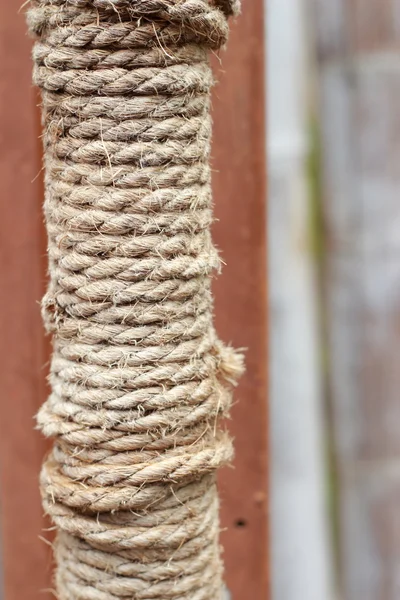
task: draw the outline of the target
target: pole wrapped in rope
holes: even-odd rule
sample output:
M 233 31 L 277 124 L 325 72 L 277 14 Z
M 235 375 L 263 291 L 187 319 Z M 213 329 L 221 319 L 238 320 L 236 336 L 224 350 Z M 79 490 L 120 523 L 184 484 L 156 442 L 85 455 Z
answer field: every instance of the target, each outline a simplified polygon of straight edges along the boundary
M 211 130 L 210 91 L 213 80 L 208 60 L 209 50 L 217 50 L 227 39 L 227 18 L 238 11 L 238 2 L 229 0 L 35 0 L 28 12 L 28 24 L 37 39 L 34 49 L 34 81 L 42 89 L 45 157 L 45 211 L 48 235 L 49 287 L 43 302 L 44 321 L 54 341 L 50 378 L 52 393 L 37 418 L 44 435 L 56 438 L 53 449 L 42 468 L 41 485 L 44 506 L 56 526 L 56 587 L 59 600 L 114 600 L 130 598 L 140 600 L 218 600 L 223 592 L 215 470 L 229 461 L 233 452 L 229 438 L 217 422 L 229 409 L 231 388 L 242 368 L 242 359 L 217 339 L 212 322 L 211 274 L 220 264 L 209 234 L 212 220 L 209 155 Z

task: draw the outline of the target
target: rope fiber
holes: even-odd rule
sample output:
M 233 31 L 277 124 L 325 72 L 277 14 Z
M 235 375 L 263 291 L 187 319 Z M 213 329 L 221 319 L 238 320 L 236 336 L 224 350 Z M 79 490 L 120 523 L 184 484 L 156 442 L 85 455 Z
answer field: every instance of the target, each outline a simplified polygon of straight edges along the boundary
M 222 570 L 219 545 L 218 499 L 214 472 L 232 458 L 230 438 L 217 422 L 229 411 L 231 389 L 242 370 L 242 358 L 218 340 L 212 322 L 211 276 L 220 263 L 209 232 L 212 219 L 209 155 L 211 130 L 210 91 L 213 80 L 207 56 L 227 41 L 227 18 L 239 11 L 237 0 L 35 0 L 26 15 L 34 37 L 34 82 L 41 88 L 44 131 L 45 215 L 48 235 L 49 285 L 43 303 L 44 321 L 54 340 L 50 374 L 51 394 L 37 416 L 43 433 L 56 441 L 40 475 L 44 507 L 56 526 L 56 589 L 59 600 L 220 600 L 222 593 Z

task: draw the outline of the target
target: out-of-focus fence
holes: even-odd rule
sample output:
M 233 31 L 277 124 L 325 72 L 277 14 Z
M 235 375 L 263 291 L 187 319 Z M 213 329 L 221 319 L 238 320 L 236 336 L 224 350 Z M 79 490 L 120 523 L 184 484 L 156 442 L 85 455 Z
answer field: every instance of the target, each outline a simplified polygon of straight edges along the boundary
M 400 520 L 399 515 L 400 493 L 400 397 L 400 45 L 400 2 L 385 0 L 316 0 L 316 14 L 319 102 L 320 110 L 323 174 L 323 204 L 325 224 L 326 266 L 325 273 L 331 398 L 334 420 L 335 444 L 339 478 L 340 565 L 344 600 L 397 600 L 400 596 Z

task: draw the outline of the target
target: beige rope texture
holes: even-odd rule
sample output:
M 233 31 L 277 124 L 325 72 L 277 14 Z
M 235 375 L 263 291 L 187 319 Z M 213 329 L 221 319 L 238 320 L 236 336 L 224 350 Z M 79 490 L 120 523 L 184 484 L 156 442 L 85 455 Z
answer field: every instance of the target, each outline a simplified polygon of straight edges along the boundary
M 230 390 L 242 368 L 241 358 L 218 341 L 212 323 L 211 275 L 220 262 L 211 241 L 210 136 L 210 91 L 213 81 L 208 60 L 209 49 L 218 49 L 227 39 L 227 17 L 237 12 L 238 2 L 231 0 L 36 0 L 28 12 L 29 29 L 36 35 L 34 81 L 42 89 L 46 185 L 45 211 L 48 234 L 49 286 L 43 305 L 45 323 L 54 340 L 50 379 L 52 392 L 37 419 L 44 434 L 55 438 L 54 447 L 42 470 L 41 484 L 44 506 L 56 526 L 56 587 L 59 600 L 220 600 L 222 591 L 222 572 L 218 540 L 219 528 L 215 470 L 232 458 L 231 442 L 217 422 L 229 410 Z

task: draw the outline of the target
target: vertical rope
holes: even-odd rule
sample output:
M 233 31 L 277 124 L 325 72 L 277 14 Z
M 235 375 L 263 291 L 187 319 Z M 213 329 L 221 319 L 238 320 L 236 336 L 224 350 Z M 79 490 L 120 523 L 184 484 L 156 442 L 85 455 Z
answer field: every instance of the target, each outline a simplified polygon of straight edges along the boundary
M 229 410 L 230 388 L 241 370 L 241 359 L 218 341 L 212 323 L 211 274 L 220 264 L 209 233 L 212 220 L 209 155 L 211 124 L 209 111 L 212 77 L 208 60 L 209 49 L 218 49 L 227 39 L 227 17 L 238 9 L 234 0 L 35 0 L 28 13 L 29 28 L 38 37 L 34 49 L 34 81 L 42 89 L 46 184 L 45 212 L 48 233 L 49 287 L 43 302 L 44 321 L 54 340 L 50 379 L 52 392 L 37 419 L 44 434 L 55 438 L 53 450 L 43 466 L 41 485 L 44 506 L 58 529 L 55 551 L 57 564 L 56 585 L 60 600 L 174 599 L 215 600 L 221 598 L 221 565 L 218 541 L 218 502 L 214 471 L 230 460 L 232 452 L 228 435 L 217 426 L 218 418 Z

